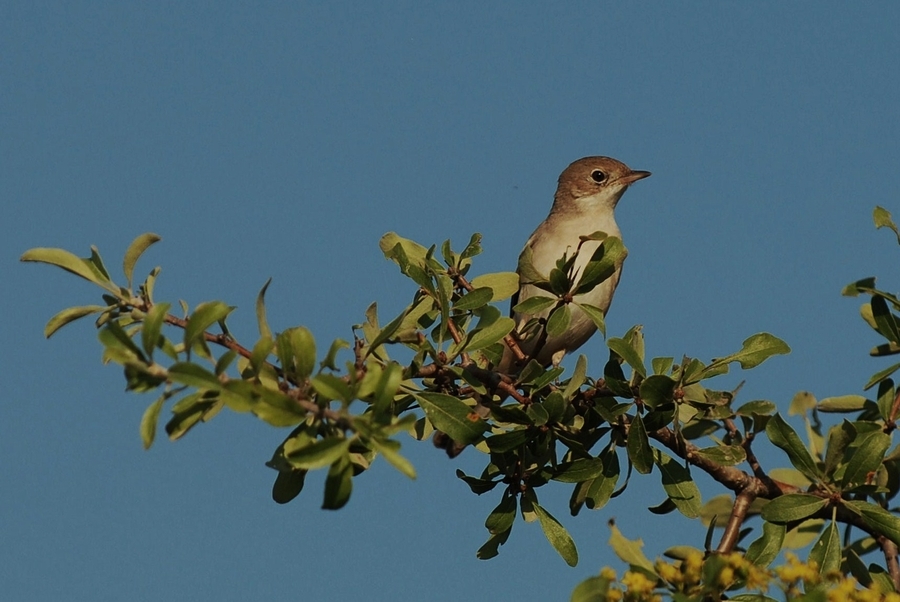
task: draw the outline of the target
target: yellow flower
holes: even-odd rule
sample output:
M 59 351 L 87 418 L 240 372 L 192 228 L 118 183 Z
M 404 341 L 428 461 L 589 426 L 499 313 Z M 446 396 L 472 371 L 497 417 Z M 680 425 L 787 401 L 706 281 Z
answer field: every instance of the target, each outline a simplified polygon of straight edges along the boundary
M 622 578 L 621 582 L 627 589 L 629 593 L 640 595 L 649 595 L 653 590 L 655 586 L 655 583 L 646 577 L 643 573 L 637 572 L 627 571 Z

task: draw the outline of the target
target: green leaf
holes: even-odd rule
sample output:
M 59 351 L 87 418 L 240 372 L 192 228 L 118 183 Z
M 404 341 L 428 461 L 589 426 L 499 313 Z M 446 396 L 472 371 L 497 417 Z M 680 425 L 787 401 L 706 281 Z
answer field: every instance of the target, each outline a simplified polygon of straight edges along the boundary
M 294 468 L 312 470 L 323 468 L 335 462 L 349 450 L 350 440 L 342 437 L 330 437 L 323 439 L 319 439 L 312 443 L 296 449 L 290 444 L 293 440 L 286 442 L 284 453 L 285 457 Z
M 485 521 L 485 526 L 491 534 L 495 534 L 502 533 L 511 529 L 515 520 L 517 505 L 516 497 L 510 495 L 508 490 L 503 492 L 501 500 L 497 507 L 492 511 Z
M 404 319 L 409 312 L 411 308 L 407 307 L 403 312 L 382 329 L 380 331 L 369 344 L 369 348 L 365 356 L 367 356 L 374 352 L 377 348 L 385 342 L 396 333 Z
M 487 446 L 490 451 L 496 453 L 505 453 L 513 450 L 519 447 L 531 439 L 534 435 L 527 429 L 516 429 L 511 431 L 491 436 L 486 439 Z
M 213 301 L 199 304 L 188 319 L 184 334 L 184 344 L 186 349 L 190 349 L 194 342 L 202 337 L 205 331 L 215 323 L 225 319 L 234 308 L 227 305 L 219 301 Z
M 488 287 L 478 287 L 467 293 L 456 301 L 453 305 L 453 310 L 466 311 L 477 309 L 491 302 L 493 295 L 493 290 Z
M 571 311 L 568 305 L 563 305 L 554 309 L 549 315 L 546 326 L 547 335 L 550 337 L 558 337 L 563 335 L 569 327 L 571 320 Z
M 568 565 L 573 567 L 577 565 L 578 559 L 577 550 L 573 540 L 565 528 L 548 512 L 535 502 L 533 507 L 537 515 L 544 533 L 548 540 Z
M 722 446 L 710 447 L 699 450 L 693 453 L 696 455 L 712 461 L 722 466 L 733 466 L 741 463 L 746 460 L 746 451 L 739 445 L 720 445 Z
M 813 516 L 828 505 L 828 500 L 817 496 L 806 494 L 788 494 L 780 496 L 769 502 L 762 508 L 761 515 L 764 520 L 776 523 L 787 523 L 801 520 Z
M 677 383 L 671 377 L 655 374 L 649 376 L 641 382 L 639 391 L 642 400 L 651 408 L 655 408 L 664 404 L 673 402 L 674 398 L 674 393 Z
M 717 359 L 704 369 L 694 382 L 722 373 L 720 369 L 730 363 L 739 362 L 742 369 L 752 369 L 774 355 L 790 353 L 790 347 L 782 340 L 768 333 L 759 333 L 744 340 L 741 351 L 726 357 Z
M 255 305 L 258 328 L 261 338 L 273 338 L 272 333 L 267 320 L 267 314 L 265 304 L 265 294 L 272 280 L 271 276 L 263 286 L 259 292 L 256 301 L 256 307 Z
M 485 423 L 471 408 L 455 397 L 440 393 L 422 392 L 424 393 L 413 393 L 429 420 L 435 428 L 444 432 L 459 444 L 471 444 L 478 440 L 487 427 Z
M 773 562 L 781 551 L 786 531 L 786 526 L 769 522 L 763 522 L 762 529 L 763 533 L 759 538 L 750 544 L 745 555 L 746 559 L 755 564 L 761 567 L 766 567 Z
M 316 376 L 310 379 L 310 383 L 319 395 L 330 400 L 339 400 L 348 403 L 353 399 L 353 392 L 350 387 L 343 379 L 331 374 L 323 373 Z
M 557 299 L 545 296 L 537 295 L 527 298 L 513 307 L 511 310 L 517 314 L 528 315 L 535 315 L 552 306 L 557 303 Z
M 159 343 L 162 326 L 171 306 L 169 303 L 160 303 L 152 306 L 144 319 L 141 332 L 141 338 L 142 348 L 148 357 L 152 357 L 153 351 Z
M 867 401 L 865 397 L 860 395 L 846 395 L 841 396 L 825 398 L 818 403 L 817 410 L 823 412 L 852 412 L 861 411 L 864 407 Z
M 575 305 L 583 311 L 588 316 L 598 329 L 602 336 L 606 338 L 605 316 L 604 312 L 599 308 L 588 304 L 575 302 Z
M 335 339 L 332 343 L 325 357 L 321 363 L 322 369 L 327 368 L 331 370 L 336 370 L 338 369 L 335 363 L 337 353 L 342 349 L 347 349 L 351 347 L 349 343 L 342 339 Z
M 65 250 L 56 248 L 34 248 L 25 252 L 19 259 L 24 262 L 36 262 L 45 263 L 59 267 L 91 282 L 110 292 L 118 298 L 120 294 L 119 288 L 112 283 L 96 266 L 90 259 L 83 259 Z
M 469 334 L 467 343 L 465 349 L 468 351 L 473 351 L 485 348 L 501 340 L 512 331 L 515 326 L 515 322 L 512 318 L 502 317 L 484 328 L 475 330 Z
M 44 334 L 46 338 L 50 338 L 56 331 L 67 324 L 85 316 L 101 312 L 110 309 L 106 306 L 92 305 L 80 306 L 68 308 L 61 311 L 55 315 L 49 320 L 44 329 Z
M 421 268 L 427 264 L 425 259 L 427 252 L 426 248 L 411 240 L 401 237 L 393 232 L 388 232 L 379 240 L 379 245 L 386 258 L 393 260 L 402 268 L 401 261 L 399 261 L 397 248 L 399 247 L 407 261 L 411 262 Z
M 510 530 L 490 536 L 487 542 L 481 546 L 476 553 L 476 557 L 482 560 L 486 560 L 497 556 L 499 552 L 499 546 L 505 544 L 511 532 L 511 528 Z
M 875 472 L 880 467 L 885 454 L 891 443 L 891 437 L 880 430 L 877 430 L 857 435 L 856 439 L 849 445 L 852 451 L 841 481 L 843 488 L 847 488 L 853 485 L 861 485 L 866 483 L 870 474 Z
M 548 276 L 538 271 L 533 264 L 533 250 L 530 244 L 526 244 L 519 256 L 516 271 L 519 277 L 519 283 L 544 283 L 548 282 Z
M 621 338 L 612 337 L 607 342 L 607 346 L 617 354 L 641 376 L 646 378 L 647 374 L 646 369 L 639 353 L 631 343 Z
M 381 440 L 373 438 L 368 441 L 378 453 L 395 468 L 410 479 L 416 479 L 416 473 L 415 469 L 411 463 L 398 452 L 402 445 L 398 441 L 392 440 Z
M 143 415 L 140 424 L 140 432 L 144 449 L 149 449 L 152 445 L 154 440 L 160 413 L 165 402 L 170 396 L 169 392 L 159 397 L 158 399 L 148 406 Z
M 778 407 L 772 402 L 764 400 L 756 400 L 745 403 L 735 410 L 736 415 L 751 417 L 755 415 L 762 415 L 764 416 L 774 414 Z
M 292 350 L 294 355 L 296 375 L 299 379 L 304 380 L 312 374 L 316 363 L 316 347 L 315 340 L 311 332 L 306 328 L 301 326 L 290 329 L 291 342 Z
M 133 240 L 125 254 L 123 264 L 123 268 L 127 282 L 127 286 L 130 290 L 132 286 L 134 268 L 141 255 L 153 244 L 161 240 L 161 237 L 152 233 L 144 233 Z
M 558 465 L 552 480 L 568 483 L 578 483 L 594 479 L 602 475 L 604 470 L 604 462 L 602 458 L 581 458 L 576 460 Z
M 640 414 L 636 414 L 632 420 L 631 424 L 628 430 L 628 435 L 626 446 L 629 458 L 637 471 L 642 474 L 648 474 L 652 471 L 654 450 L 651 448 L 643 420 Z
M 835 521 L 831 521 L 812 548 L 809 554 L 809 560 L 814 561 L 818 564 L 819 570 L 821 574 L 839 570 L 841 565 L 842 547 L 839 533 Z
M 891 213 L 885 209 L 877 205 L 873 213 L 873 219 L 877 230 L 878 229 L 886 227 L 892 230 L 895 234 L 897 236 L 898 244 L 900 244 L 900 232 L 892 219 Z
M 700 491 L 692 479 L 688 470 L 672 458 L 658 449 L 653 449 L 654 459 L 662 475 L 662 484 L 665 491 L 681 513 L 689 518 L 695 518 L 699 516 L 702 503 Z
M 865 501 L 844 501 L 843 503 L 851 507 L 863 516 L 866 523 L 874 529 L 877 533 L 882 534 L 888 538 L 896 544 L 900 545 L 900 518 L 878 506 Z
M 895 317 L 883 296 L 879 295 L 873 295 L 870 303 L 872 311 L 872 315 L 875 322 L 877 331 L 889 341 L 897 342 L 900 341 L 900 330 Z
M 482 236 L 480 233 L 473 233 L 468 244 L 460 255 L 460 259 L 466 259 L 481 254 L 482 250 L 481 244 Z
M 873 375 L 862 389 L 867 390 L 890 376 L 900 368 L 900 363 L 897 363 L 882 370 Z
M 611 498 L 616 486 L 620 473 L 620 467 L 616 450 L 614 446 L 611 446 L 599 454 L 603 462 L 603 474 L 592 481 L 584 484 L 587 488 L 585 491 L 585 501 L 589 509 L 598 510 L 605 506 Z
M 784 420 L 779 414 L 775 414 L 768 422 L 766 426 L 766 433 L 771 442 L 786 453 L 794 467 L 814 482 L 821 480 L 823 476 L 818 466 L 796 433 Z
M 608 236 L 596 250 L 586 266 L 576 287 L 575 294 L 582 294 L 591 290 L 604 281 L 610 278 L 613 274 L 623 263 L 628 253 L 620 238 Z
M 643 542 L 641 539 L 633 540 L 629 540 L 623 536 L 619 530 L 611 520 L 609 526 L 611 531 L 611 535 L 608 543 L 618 557 L 623 561 L 634 567 L 642 569 L 652 575 L 656 575 L 653 564 L 642 552 Z
M 279 504 L 286 504 L 295 498 L 302 490 L 305 482 L 305 478 L 308 471 L 304 470 L 292 470 L 288 471 L 280 471 L 277 476 L 273 484 L 272 495 L 273 500 Z
M 332 464 L 326 477 L 322 509 L 336 510 L 342 508 L 348 501 L 352 492 L 352 486 L 353 466 L 346 454 L 337 460 Z
M 473 279 L 470 284 L 475 288 L 490 288 L 493 294 L 491 298 L 492 303 L 509 298 L 519 290 L 519 275 L 514 272 L 501 272 L 481 275 Z

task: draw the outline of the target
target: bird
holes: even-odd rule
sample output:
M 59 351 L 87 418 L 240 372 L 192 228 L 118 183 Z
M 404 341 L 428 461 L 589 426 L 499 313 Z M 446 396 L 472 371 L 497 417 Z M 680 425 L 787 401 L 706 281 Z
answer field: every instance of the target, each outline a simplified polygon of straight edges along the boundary
M 558 365 L 564 356 L 580 347 L 596 332 L 597 327 L 593 320 L 573 303 L 569 304 L 572 318 L 563 334 L 555 336 L 540 335 L 540 331 L 530 336 L 524 332 L 525 326 L 535 318 L 546 319 L 552 311 L 552 306 L 534 314 L 522 314 L 512 310 L 517 304 L 535 295 L 550 296 L 548 292 L 531 284 L 523 272 L 522 259 L 530 251 L 532 266 L 545 277 L 557 266 L 557 261 L 564 255 L 570 257 L 581 246 L 573 267 L 575 282 L 602 241 L 581 239 L 598 231 L 621 239 L 621 233 L 615 220 L 614 211 L 617 204 L 630 185 L 651 175 L 649 171 L 633 170 L 618 160 L 603 156 L 590 156 L 573 161 L 560 175 L 552 207 L 548 216 L 535 230 L 525 244 L 519 261 L 520 288 L 512 299 L 511 313 L 516 325 L 514 331 L 520 349 L 545 367 Z M 619 260 L 612 275 L 588 292 L 574 296 L 572 300 L 597 307 L 606 315 L 621 275 L 622 264 Z M 523 367 L 510 347 L 506 346 L 496 371 L 516 376 Z

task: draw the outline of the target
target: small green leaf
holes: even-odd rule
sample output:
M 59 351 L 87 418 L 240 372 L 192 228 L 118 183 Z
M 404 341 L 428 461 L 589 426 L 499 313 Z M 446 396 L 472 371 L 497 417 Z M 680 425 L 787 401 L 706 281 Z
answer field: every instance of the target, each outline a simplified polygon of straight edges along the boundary
M 840 569 L 841 563 L 842 549 L 840 537 L 835 521 L 831 521 L 812 548 L 809 554 L 809 560 L 814 561 L 818 564 L 819 572 L 823 574 Z
M 471 285 L 475 288 L 490 288 L 493 293 L 491 301 L 494 302 L 509 298 L 519 290 L 519 275 L 514 272 L 501 272 L 481 275 L 475 278 L 471 281 Z
M 148 406 L 143 415 L 140 424 L 140 432 L 144 449 L 149 449 L 152 445 L 154 440 L 160 413 L 165 402 L 171 395 L 167 393 L 159 397 L 158 399 Z
M 169 303 L 160 303 L 151 307 L 144 320 L 141 333 L 141 341 L 144 352 L 151 358 L 154 350 L 159 343 L 162 326 L 171 306 Z
M 892 219 L 891 213 L 885 209 L 877 205 L 873 213 L 873 217 L 876 229 L 886 227 L 892 230 L 895 234 L 897 236 L 898 244 L 900 244 L 900 232 Z
M 515 322 L 512 318 L 502 317 L 484 328 L 475 330 L 469 334 L 468 341 L 465 348 L 468 351 L 474 351 L 485 348 L 501 340 L 512 331 L 515 326 Z
M 508 490 L 503 492 L 501 500 L 497 507 L 492 511 L 485 521 L 485 526 L 491 534 L 498 534 L 510 530 L 514 523 L 516 515 L 517 503 L 516 497 L 510 495 Z
M 184 344 L 186 349 L 190 349 L 194 342 L 202 337 L 205 331 L 215 323 L 225 319 L 234 308 L 227 305 L 219 301 L 200 303 L 195 309 L 188 319 L 188 323 L 185 328 L 184 337 Z
M 416 473 L 415 469 L 411 463 L 399 453 L 401 445 L 398 441 L 392 440 L 380 440 L 373 438 L 368 441 L 378 453 L 395 468 L 410 479 L 416 479 Z
M 761 515 L 764 520 L 776 523 L 787 523 L 801 520 L 812 516 L 827 506 L 828 500 L 817 496 L 806 494 L 788 494 L 780 496 L 769 502 L 762 508 Z
M 704 369 L 698 380 L 709 378 L 723 366 L 733 362 L 739 362 L 742 369 L 752 369 L 774 355 L 790 353 L 790 347 L 782 340 L 768 333 L 758 333 L 745 340 L 740 351 L 724 358 L 717 359 Z
M 332 464 L 326 477 L 322 509 L 336 510 L 342 508 L 349 500 L 352 490 L 352 486 L 353 466 L 347 455 L 343 455 Z
M 440 393 L 422 392 L 424 393 L 413 393 L 429 420 L 435 428 L 444 432 L 459 444 L 470 444 L 479 439 L 487 427 L 485 423 L 471 408 L 455 397 Z
M 533 434 L 527 429 L 516 429 L 511 431 L 491 436 L 486 439 L 487 446 L 490 451 L 496 453 L 505 453 L 513 450 L 521 446 L 532 438 Z
M 285 458 L 297 469 L 313 470 L 323 468 L 335 462 L 349 450 L 350 440 L 342 437 L 331 437 L 322 439 L 294 450 L 289 444 L 292 440 L 285 443 Z
M 608 543 L 618 557 L 623 561 L 646 572 L 651 575 L 656 575 L 653 564 L 642 552 L 643 542 L 641 539 L 633 540 L 629 540 L 622 535 L 620 531 L 611 520 L 609 526 L 611 531 L 611 535 Z
M 550 313 L 546 326 L 547 335 L 550 337 L 558 337 L 563 335 L 567 330 L 571 321 L 571 311 L 568 305 L 563 305 L 556 308 Z
M 781 550 L 787 528 L 783 525 L 769 522 L 763 522 L 762 529 L 763 533 L 759 538 L 750 544 L 745 555 L 746 559 L 755 564 L 761 567 L 766 567 L 776 559 Z
M 614 446 L 611 446 L 599 454 L 603 462 L 603 473 L 592 481 L 584 484 L 588 487 L 585 492 L 585 502 L 589 509 L 598 510 L 605 506 L 611 498 L 615 490 L 620 474 L 620 467 L 618 457 Z
M 526 315 L 535 315 L 552 306 L 557 303 L 557 299 L 545 296 L 535 295 L 525 299 L 513 307 L 512 311 L 517 314 Z
M 331 370 L 336 370 L 338 369 L 335 363 L 337 353 L 342 349 L 350 348 L 350 343 L 342 339 L 335 339 L 332 343 L 327 354 L 326 355 L 321 364 L 322 369 L 327 368 Z
M 896 544 L 900 545 L 900 518 L 878 506 L 868 502 L 860 501 L 843 501 L 844 504 L 854 509 L 863 516 L 864 520 L 878 533 L 887 537 Z
M 766 433 L 771 442 L 786 453 L 794 467 L 814 482 L 821 480 L 823 476 L 818 466 L 796 433 L 784 420 L 779 414 L 775 414 L 768 422 L 766 426 Z
M 873 375 L 863 388 L 865 390 L 869 389 L 880 382 L 884 380 L 900 369 L 900 363 L 897 363 L 882 370 Z
M 655 408 L 664 404 L 673 402 L 674 398 L 674 392 L 677 384 L 672 378 L 663 375 L 653 374 L 642 381 L 639 389 L 641 398 L 649 407 Z
M 68 308 L 61 311 L 55 315 L 49 320 L 44 329 L 44 334 L 46 338 L 50 338 L 54 333 L 62 327 L 80 318 L 107 310 L 108 306 L 91 305 L 86 306 L 80 306 Z
M 575 305 L 580 309 L 588 316 L 598 329 L 603 337 L 606 337 L 605 316 L 604 311 L 597 307 L 588 304 L 575 302 Z
M 544 533 L 548 540 L 568 565 L 573 567 L 577 565 L 578 561 L 578 556 L 576 547 L 573 540 L 565 528 L 548 512 L 535 502 L 533 507 L 537 515 Z
M 628 436 L 626 446 L 629 458 L 637 471 L 642 474 L 650 474 L 653 465 L 654 451 L 650 446 L 649 441 L 642 417 L 637 413 L 632 420 L 631 424 L 628 430 Z
M 38 262 L 54 265 L 81 277 L 103 288 L 118 297 L 120 293 L 119 289 L 92 263 L 90 258 L 82 259 L 71 253 L 62 249 L 52 248 L 36 248 L 26 251 L 19 259 L 24 262 Z
M 267 314 L 265 304 L 265 294 L 272 280 L 270 276 L 259 292 L 256 301 L 256 307 L 255 305 L 258 328 L 261 338 L 272 338 L 272 333 L 267 320 Z
M 594 253 L 586 266 L 576 287 L 575 294 L 583 294 L 593 289 L 598 285 L 611 277 L 624 261 L 628 253 L 620 238 L 614 237 L 607 237 Z
M 133 240 L 125 254 L 123 264 L 123 268 L 127 282 L 127 286 L 130 290 L 132 286 L 134 268 L 141 255 L 153 244 L 161 240 L 161 237 L 152 233 L 144 233 Z
M 280 471 L 273 484 L 272 495 L 273 500 L 279 504 L 285 504 L 291 501 L 302 491 L 305 481 L 305 477 L 308 471 L 304 470 Z
M 558 465 L 552 480 L 568 483 L 577 483 L 591 480 L 598 477 L 603 474 L 604 468 L 604 462 L 602 458 L 581 458 L 576 460 Z
M 722 466 L 733 466 L 741 463 L 746 460 L 746 453 L 743 447 L 739 445 L 723 445 L 719 446 L 705 448 L 692 453 L 708 460 L 710 460 Z
M 864 407 L 867 401 L 865 397 L 860 395 L 846 395 L 842 396 L 825 398 L 818 403 L 817 410 L 823 412 L 852 412 L 861 411 Z
M 695 518 L 699 516 L 702 502 L 700 492 L 687 469 L 662 451 L 654 449 L 654 460 L 662 475 L 662 485 L 667 494 L 682 514 L 689 518 Z
M 607 340 L 607 346 L 618 355 L 641 376 L 646 378 L 647 373 L 639 352 L 633 345 L 624 339 L 614 337 Z
M 778 407 L 772 402 L 764 400 L 755 400 L 744 404 L 735 410 L 736 415 L 751 417 L 754 415 L 770 415 L 775 413 Z
M 403 312 L 382 329 L 380 331 L 369 344 L 369 348 L 366 355 L 369 355 L 396 333 L 404 319 L 409 312 L 411 308 L 407 307 Z
M 332 374 L 324 373 L 316 376 L 310 379 L 310 383 L 319 395 L 330 400 L 339 400 L 348 403 L 353 399 L 353 393 L 349 385 L 342 379 Z
M 488 287 L 480 287 L 472 290 L 457 300 L 453 305 L 453 310 L 466 311 L 477 309 L 491 302 L 493 295 L 493 290 Z
M 842 487 L 846 489 L 853 485 L 861 485 L 867 482 L 871 474 L 879 469 L 885 454 L 891 443 L 891 437 L 880 430 L 876 430 L 866 433 L 859 433 L 848 449 L 852 451 L 841 481 Z
M 315 340 L 311 332 L 306 328 L 301 326 L 290 329 L 291 342 L 292 350 L 294 355 L 296 376 L 301 380 L 308 378 L 312 373 L 316 363 L 316 347 Z

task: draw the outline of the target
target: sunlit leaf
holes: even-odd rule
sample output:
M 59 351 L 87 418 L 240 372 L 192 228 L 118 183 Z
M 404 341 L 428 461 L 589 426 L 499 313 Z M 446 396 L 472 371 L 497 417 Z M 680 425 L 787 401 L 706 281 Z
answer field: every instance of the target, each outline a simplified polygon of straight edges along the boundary
M 674 459 L 658 449 L 653 449 L 654 460 L 662 475 L 662 485 L 668 496 L 673 501 L 680 512 L 689 518 L 698 518 L 702 502 L 700 491 L 692 479 L 687 469 Z
M 474 442 L 480 437 L 487 427 L 484 421 L 468 406 L 455 397 L 440 393 L 423 392 L 414 394 L 429 420 L 436 428 L 444 432 L 457 442 L 461 444 L 469 444 Z
M 161 240 L 161 237 L 152 233 L 144 233 L 133 240 L 126 252 L 124 257 L 123 266 L 124 273 L 127 281 L 127 286 L 130 290 L 132 286 L 134 268 L 141 255 L 153 244 Z
M 772 443 L 786 452 L 792 464 L 810 480 L 819 481 L 823 476 L 818 466 L 796 433 L 784 420 L 779 414 L 775 414 L 768 422 L 766 426 L 766 434 Z
M 62 327 L 80 318 L 107 310 L 108 306 L 92 305 L 67 308 L 61 311 L 52 317 L 47 323 L 44 329 L 44 337 L 49 338 L 58 330 Z
M 578 554 L 573 540 L 566 529 L 548 512 L 536 502 L 533 505 L 543 531 L 548 540 L 568 565 L 573 567 L 577 565 L 578 561 Z
M 827 506 L 828 500 L 824 498 L 808 494 L 788 494 L 780 496 L 769 502 L 764 506 L 761 513 L 764 520 L 777 523 L 787 523 L 801 520 L 812 516 Z

